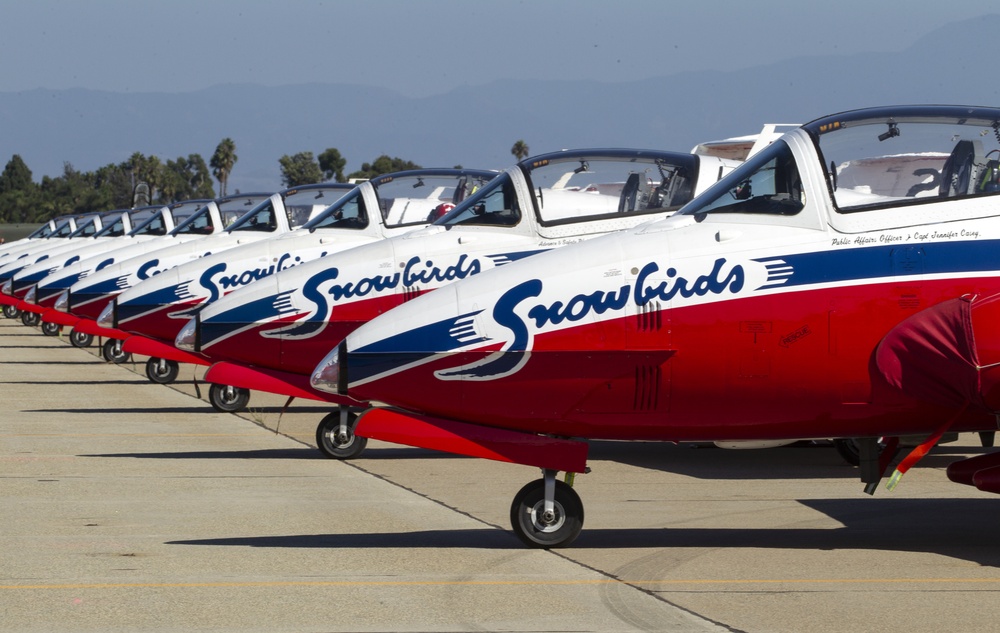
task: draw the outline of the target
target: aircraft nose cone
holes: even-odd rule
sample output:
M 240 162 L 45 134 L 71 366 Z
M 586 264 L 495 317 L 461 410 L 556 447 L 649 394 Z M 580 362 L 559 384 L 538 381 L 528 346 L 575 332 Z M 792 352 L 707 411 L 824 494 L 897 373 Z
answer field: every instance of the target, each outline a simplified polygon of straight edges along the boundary
M 69 290 L 67 289 L 62 292 L 59 296 L 54 305 L 54 309 L 61 312 L 68 312 L 69 300 Z
M 185 326 L 180 331 L 176 337 L 174 343 L 177 348 L 187 351 L 193 352 L 197 352 L 198 324 L 198 319 L 196 317 L 189 320 Z
M 118 326 L 115 322 L 115 315 L 116 301 L 111 301 L 103 310 L 100 314 L 97 320 L 97 324 L 102 327 L 112 329 L 116 328 Z
M 310 382 L 315 389 L 326 392 L 335 394 L 342 393 L 340 389 L 341 381 L 341 369 L 340 365 L 341 351 L 343 345 L 346 358 L 346 345 L 342 343 L 336 347 L 318 364 L 311 377 Z

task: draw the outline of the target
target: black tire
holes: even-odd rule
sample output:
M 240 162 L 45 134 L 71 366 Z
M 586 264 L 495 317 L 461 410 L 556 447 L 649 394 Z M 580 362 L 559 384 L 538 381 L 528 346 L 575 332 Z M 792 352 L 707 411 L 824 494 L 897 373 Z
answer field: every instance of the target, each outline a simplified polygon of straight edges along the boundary
M 842 458 L 848 463 L 854 466 L 860 466 L 860 449 L 856 439 L 852 438 L 839 438 L 833 440 L 834 447 Z M 880 456 L 887 446 L 883 438 L 879 438 L 878 446 Z
M 834 447 L 839 455 L 848 463 L 857 467 L 860 463 L 860 451 L 856 441 L 850 438 L 842 439 L 839 438 L 832 440 Z
M 15 319 L 19 317 L 21 313 L 15 306 L 11 305 L 3 305 L 3 313 L 4 317 L 11 319 Z
M 42 322 L 41 327 L 42 333 L 48 336 L 58 336 L 60 333 L 62 328 L 59 324 L 55 323 L 47 322 Z
M 117 339 L 109 339 L 102 344 L 102 357 L 108 362 L 115 364 L 121 364 L 131 360 L 131 353 L 125 352 L 122 348 L 122 341 Z
M 37 326 L 41 322 L 40 315 L 36 313 L 32 312 L 22 311 L 20 317 L 22 323 L 26 326 L 33 327 Z
M 365 450 L 368 438 L 360 437 L 354 434 L 354 428 L 357 421 L 357 414 L 349 412 L 348 429 L 346 435 L 340 433 L 340 410 L 336 409 L 321 420 L 316 431 L 316 440 L 319 450 L 326 456 L 333 459 L 346 460 L 358 457 Z
M 146 361 L 145 371 L 148 379 L 152 382 L 159 384 L 169 384 L 175 381 L 179 373 L 179 364 L 175 361 L 151 357 Z
M 542 515 L 544 503 L 544 480 L 539 479 L 524 486 L 514 497 L 510 511 L 511 525 L 518 538 L 529 547 L 546 549 L 567 546 L 575 540 L 582 529 L 584 518 L 583 504 L 576 492 L 567 484 L 561 481 L 556 481 L 555 494 L 555 516 L 548 522 L 544 521 Z
M 209 402 L 217 411 L 230 413 L 242 410 L 247 406 L 250 396 L 250 390 L 243 388 L 235 387 L 227 385 L 212 384 L 209 390 Z
M 72 345 L 79 348 L 83 348 L 90 347 L 93 343 L 93 335 L 80 332 L 73 330 L 71 333 L 69 338 Z

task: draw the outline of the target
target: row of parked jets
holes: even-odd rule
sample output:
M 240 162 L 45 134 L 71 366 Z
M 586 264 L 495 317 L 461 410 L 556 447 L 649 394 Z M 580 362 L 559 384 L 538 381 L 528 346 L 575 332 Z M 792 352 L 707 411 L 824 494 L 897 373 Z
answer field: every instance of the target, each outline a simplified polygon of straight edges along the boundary
M 978 432 L 991 439 L 1000 406 L 1000 174 L 1000 108 L 908 105 L 856 110 L 824 117 L 803 125 L 768 125 L 758 134 L 699 145 L 687 152 L 622 149 L 565 150 L 528 158 L 505 170 L 423 169 L 388 174 L 355 185 L 330 183 L 64 218 L 0 249 L 0 299 L 6 315 L 88 347 L 98 336 L 105 360 L 122 363 L 133 354 L 147 355 L 146 376 L 158 384 L 176 381 L 181 363 L 205 366 L 211 405 L 222 412 L 245 408 L 252 390 L 329 403 L 331 411 L 317 424 L 316 444 L 330 458 L 358 458 L 369 438 L 541 468 L 542 476 L 516 493 L 510 511 L 512 530 L 527 546 L 547 548 L 571 544 L 583 527 L 583 503 L 573 487 L 575 475 L 587 472 L 588 440 L 714 442 L 727 447 L 774 446 L 812 438 L 852 443 L 869 494 L 887 476 L 889 487 L 947 433 Z M 1000 492 L 1000 451 L 952 463 L 947 477 L 988 492 Z M 912 438 L 901 462 L 895 459 L 902 438 Z

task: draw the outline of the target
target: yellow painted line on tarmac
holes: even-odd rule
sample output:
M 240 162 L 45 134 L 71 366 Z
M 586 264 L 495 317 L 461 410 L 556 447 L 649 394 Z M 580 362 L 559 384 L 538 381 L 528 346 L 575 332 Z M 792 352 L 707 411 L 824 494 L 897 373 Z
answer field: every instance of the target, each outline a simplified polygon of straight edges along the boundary
M 227 582 L 149 583 L 103 583 L 0 585 L 0 590 L 6 591 L 21 590 L 81 590 L 163 588 L 265 588 L 288 587 L 411 587 L 434 586 L 572 586 L 616 584 L 645 585 L 722 585 L 781 584 L 797 585 L 836 584 L 902 584 L 919 585 L 942 584 L 1000 584 L 1000 578 L 877 578 L 865 579 L 851 578 L 829 579 L 672 579 L 666 580 L 605 578 L 585 580 L 474 580 L 452 581 L 446 580 L 406 581 L 399 580 L 341 581 L 283 581 Z

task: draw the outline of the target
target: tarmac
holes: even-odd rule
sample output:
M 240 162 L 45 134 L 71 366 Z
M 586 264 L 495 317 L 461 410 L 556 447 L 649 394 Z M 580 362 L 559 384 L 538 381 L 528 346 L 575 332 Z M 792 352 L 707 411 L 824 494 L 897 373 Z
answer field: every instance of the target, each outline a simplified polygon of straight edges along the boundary
M 203 371 L 186 365 L 173 386 L 156 385 L 144 378 L 144 357 L 119 366 L 103 362 L 95 348 L 79 349 L 17 321 L 0 318 L 0 631 L 34 632 L 145 631 L 712 631 L 791 632 L 993 630 L 998 619 L 1000 506 L 995 496 L 947 481 L 943 468 L 956 459 L 986 452 L 973 434 L 936 448 L 895 489 L 865 496 L 855 470 L 824 443 L 746 452 L 655 443 L 593 443 L 590 474 L 576 478 L 587 516 L 582 534 L 570 548 L 548 551 L 525 549 L 509 529 L 509 506 L 515 492 L 538 474 L 534 469 L 372 442 L 360 458 L 347 462 L 326 459 L 315 447 L 314 433 L 325 406 L 255 393 L 245 413 L 216 413 L 207 402 Z

